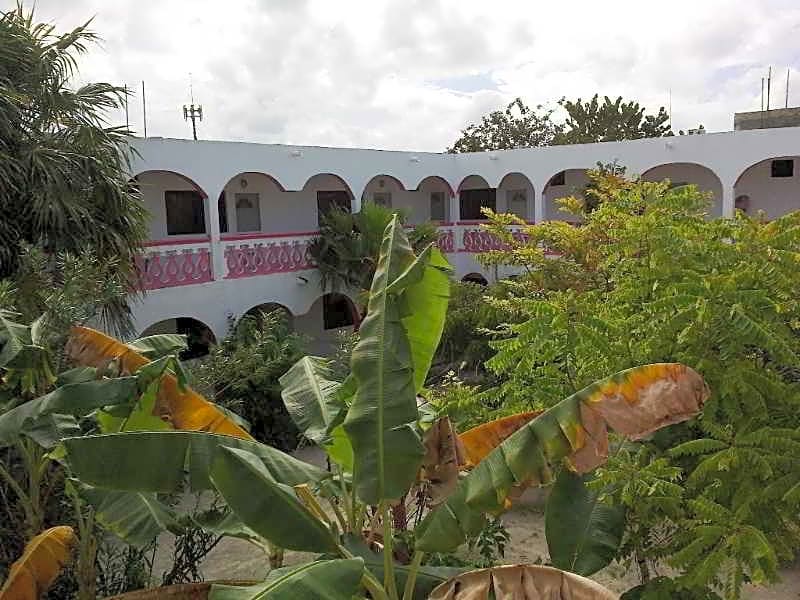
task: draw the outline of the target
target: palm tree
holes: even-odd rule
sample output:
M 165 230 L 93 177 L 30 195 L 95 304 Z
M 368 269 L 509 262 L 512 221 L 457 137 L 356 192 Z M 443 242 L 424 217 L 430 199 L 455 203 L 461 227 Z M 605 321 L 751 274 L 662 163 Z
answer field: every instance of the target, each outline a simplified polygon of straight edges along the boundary
M 320 235 L 311 242 L 310 249 L 311 255 L 319 271 L 322 290 L 326 292 L 356 291 L 358 295 L 358 307 L 354 309 L 353 320 L 356 330 L 366 309 L 366 300 L 379 258 L 384 231 L 394 215 L 398 214 L 403 222 L 406 218 L 403 212 L 365 201 L 359 213 L 352 213 L 340 208 L 333 208 L 320 218 Z M 431 223 L 415 226 L 408 234 L 409 240 L 416 251 L 437 239 L 439 233 Z
M 121 280 L 129 281 L 134 271 L 134 254 L 146 236 L 147 213 L 128 174 L 130 153 L 127 128 L 107 125 L 107 112 L 122 106 L 126 91 L 106 83 L 88 83 L 74 90 L 69 83 L 77 70 L 77 60 L 98 37 L 88 29 L 89 21 L 67 33 L 57 33 L 53 25 L 34 21 L 33 11 L 26 12 L 20 3 L 16 8 L 0 14 L 0 278 L 14 275 L 19 266 L 20 247 L 26 244 L 40 246 L 49 254 L 68 252 L 78 255 L 87 247 L 100 259 L 119 260 Z M 125 302 L 122 298 L 112 310 L 117 325 L 124 324 Z

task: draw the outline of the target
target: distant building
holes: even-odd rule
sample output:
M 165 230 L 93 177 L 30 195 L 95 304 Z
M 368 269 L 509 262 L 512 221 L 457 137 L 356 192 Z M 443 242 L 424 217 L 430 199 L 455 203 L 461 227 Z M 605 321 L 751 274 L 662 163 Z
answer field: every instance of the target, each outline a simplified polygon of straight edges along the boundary
M 793 108 L 771 109 L 771 110 L 747 112 L 735 113 L 734 118 L 734 130 L 745 130 L 796 127 L 800 126 L 800 107 L 791 107 Z

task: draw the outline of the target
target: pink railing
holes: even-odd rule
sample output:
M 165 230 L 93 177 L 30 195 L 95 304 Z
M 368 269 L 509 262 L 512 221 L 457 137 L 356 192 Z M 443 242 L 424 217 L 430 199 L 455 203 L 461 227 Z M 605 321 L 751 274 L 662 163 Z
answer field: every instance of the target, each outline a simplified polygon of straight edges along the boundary
M 225 278 L 230 279 L 297 271 L 314 268 L 310 254 L 309 245 L 316 232 L 302 232 L 291 234 L 262 234 L 234 235 L 223 238 L 225 260 L 227 271 Z
M 209 242 L 204 238 L 196 240 L 172 241 L 155 241 L 147 243 L 145 252 L 137 258 L 136 262 L 140 275 L 143 290 L 151 290 L 209 282 L 213 279 Z
M 505 249 L 506 245 L 497 237 L 482 227 L 468 226 L 463 226 L 462 237 L 462 248 L 458 251 L 472 253 L 479 253 Z M 517 241 L 524 242 L 527 238 L 526 234 L 515 228 L 512 234 Z

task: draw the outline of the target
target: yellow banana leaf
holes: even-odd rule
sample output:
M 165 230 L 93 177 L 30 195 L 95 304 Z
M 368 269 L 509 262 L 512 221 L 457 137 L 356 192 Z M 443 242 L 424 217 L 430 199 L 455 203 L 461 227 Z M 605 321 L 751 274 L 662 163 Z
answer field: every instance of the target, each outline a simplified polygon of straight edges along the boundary
M 459 434 L 459 438 L 466 455 L 464 466 L 471 467 L 476 465 L 498 445 L 521 427 L 539 415 L 543 411 L 530 411 L 512 415 L 482 424 Z
M 8 577 L 0 592 L 0 600 L 38 600 L 49 588 L 58 576 L 63 568 L 70 560 L 71 548 L 77 539 L 72 528 L 68 526 L 58 526 L 43 531 L 28 542 L 22 555 L 11 567 Z
M 249 440 L 253 438 L 215 406 L 201 395 L 189 388 L 181 390 L 174 375 L 167 373 L 162 377 L 153 414 L 170 423 L 175 429 L 222 434 Z M 67 349 L 70 358 L 81 365 L 102 368 L 113 360 L 118 363 L 121 371 L 126 374 L 132 374 L 151 361 L 123 343 L 94 329 L 75 325 L 71 330 L 70 338 Z
M 512 598 L 516 600 L 539 600 L 543 598 L 558 598 L 564 600 L 617 600 L 619 596 L 595 582 L 584 577 L 547 566 L 529 565 L 510 565 L 472 571 L 457 576 L 436 587 L 429 596 L 429 600 L 487 600 L 491 598 Z

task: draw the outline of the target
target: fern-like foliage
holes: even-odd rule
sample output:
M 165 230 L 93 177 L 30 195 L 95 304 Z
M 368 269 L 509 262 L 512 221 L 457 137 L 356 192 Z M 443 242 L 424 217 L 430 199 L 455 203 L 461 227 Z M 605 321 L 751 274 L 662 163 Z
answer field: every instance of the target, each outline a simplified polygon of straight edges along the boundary
M 500 382 L 494 393 L 508 412 L 549 406 L 608 373 L 650 362 L 673 361 L 689 365 L 703 375 L 712 392 L 701 419 L 656 435 L 641 454 L 626 449 L 601 472 L 600 483 L 613 485 L 608 501 L 644 505 L 628 513 L 640 520 L 629 522 L 628 555 L 640 553 L 653 567 L 671 558 L 691 587 L 721 585 L 726 598 L 737 598 L 744 582 L 770 582 L 776 577 L 775 561 L 793 557 L 800 546 L 800 310 L 796 268 L 800 259 L 800 211 L 769 222 L 741 214 L 732 219 L 709 219 L 710 199 L 691 185 L 671 189 L 668 182 L 652 183 L 594 174 L 599 203 L 591 212 L 583 210 L 581 227 L 553 222 L 524 227 L 526 237 L 505 235 L 506 248 L 483 256 L 486 263 L 517 265 L 521 270 L 513 297 L 502 298 L 505 307 L 525 316 L 505 328 L 487 365 Z M 513 216 L 493 215 L 490 228 L 499 236 Z M 582 201 L 573 197 L 562 204 L 572 212 L 582 210 Z M 658 540 L 651 537 L 662 531 L 681 531 Z M 665 481 L 652 493 L 652 477 Z M 680 476 L 667 476 L 672 468 L 680 469 Z

